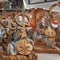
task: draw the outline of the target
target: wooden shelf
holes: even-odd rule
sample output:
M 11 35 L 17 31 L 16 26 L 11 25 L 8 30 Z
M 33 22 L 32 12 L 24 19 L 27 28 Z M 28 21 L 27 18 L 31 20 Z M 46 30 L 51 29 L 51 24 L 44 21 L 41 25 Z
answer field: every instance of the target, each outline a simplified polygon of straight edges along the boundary
M 3 60 L 18 60 L 16 59 L 21 60 L 37 60 L 37 56 L 33 55 L 29 55 L 32 57 L 30 58 L 29 56 L 19 55 L 7 55 L 2 52 L 0 52 L 0 59 Z
M 35 53 L 45 53 L 56 54 L 60 54 L 60 50 L 49 48 L 47 46 L 45 42 L 41 42 L 37 43 L 36 41 L 34 48 Z M 56 44 L 59 48 L 60 46 L 60 42 L 57 42 Z

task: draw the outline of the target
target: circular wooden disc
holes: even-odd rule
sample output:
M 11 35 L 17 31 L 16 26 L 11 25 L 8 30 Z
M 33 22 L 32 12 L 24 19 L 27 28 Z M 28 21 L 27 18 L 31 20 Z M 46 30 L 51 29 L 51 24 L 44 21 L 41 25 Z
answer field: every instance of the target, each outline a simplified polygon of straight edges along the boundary
M 30 41 L 26 39 L 22 39 L 17 45 L 16 47 L 18 52 L 23 55 L 28 55 L 32 52 L 33 48 L 33 42 L 31 45 L 31 41 Z
M 49 28 L 45 30 L 45 35 L 48 37 L 55 37 L 56 36 L 56 32 L 52 29 L 50 28 L 49 30 Z

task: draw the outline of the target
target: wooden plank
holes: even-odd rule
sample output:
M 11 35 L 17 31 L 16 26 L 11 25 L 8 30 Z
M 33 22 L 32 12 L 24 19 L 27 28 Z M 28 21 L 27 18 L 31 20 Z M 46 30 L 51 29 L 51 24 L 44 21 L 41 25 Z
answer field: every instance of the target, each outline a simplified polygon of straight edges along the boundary
M 37 47 L 42 46 L 46 46 L 47 47 L 46 43 L 44 42 L 35 42 L 35 46 L 39 46 Z M 59 47 L 60 47 L 60 42 L 56 42 L 56 46 Z
M 45 42 L 41 42 L 37 43 L 36 41 L 34 48 L 34 52 L 37 53 L 49 53 L 60 54 L 60 50 L 49 48 L 47 46 Z M 57 41 L 56 46 L 60 47 L 60 42 L 58 42 Z
M 18 55 L 7 55 L 2 52 L 0 52 L 0 56 L 1 60 L 37 60 L 37 56 L 31 54 L 30 56 Z M 30 58 L 31 55 L 32 58 Z
M 35 47 L 34 51 L 36 52 L 34 53 L 47 53 L 56 54 L 60 54 L 60 50 L 53 49 L 49 48 L 42 48 L 38 47 L 40 48 Z

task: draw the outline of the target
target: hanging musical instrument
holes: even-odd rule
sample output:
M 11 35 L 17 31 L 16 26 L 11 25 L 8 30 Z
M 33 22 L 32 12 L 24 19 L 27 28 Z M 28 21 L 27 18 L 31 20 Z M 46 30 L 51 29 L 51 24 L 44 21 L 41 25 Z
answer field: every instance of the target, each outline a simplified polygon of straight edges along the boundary
M 56 26 L 58 28 L 56 32 L 57 32 L 57 37 L 56 37 L 58 41 L 60 38 L 59 39 L 60 33 L 60 9 L 57 8 L 60 8 L 60 2 L 56 4 L 54 4 L 51 6 L 50 7 L 49 12 L 52 17 L 53 15 L 53 20 L 57 22 L 57 24 L 53 24 L 53 26 Z M 55 8 L 57 9 L 57 12 L 55 12 L 51 11 Z M 59 11 L 58 12 L 58 10 L 59 10 Z
M 49 18 L 50 21 L 48 23 L 47 27 L 48 27 L 45 31 L 45 35 L 47 36 L 49 41 L 50 41 L 50 44 L 52 48 L 56 48 L 55 40 L 56 38 L 56 32 L 52 27 L 52 17 L 51 19 L 52 12 L 52 8 L 56 6 L 60 6 L 59 2 L 58 4 L 55 4 L 50 7 L 50 12 L 49 10 L 50 16 L 50 20 Z M 49 23 L 50 23 L 50 24 L 49 25 Z
M 25 30 L 26 30 L 25 25 L 25 18 L 24 20 L 25 15 L 23 13 L 22 16 L 23 17 L 22 20 L 21 24 L 22 22 L 21 26 L 23 26 L 22 29 L 22 38 L 19 42 L 16 47 L 18 52 L 23 55 L 28 55 L 32 53 L 33 49 L 33 43 L 34 45 L 33 41 L 28 38 Z M 17 20 L 19 15 L 20 15 L 22 14 L 18 14 L 17 16 L 16 14 L 16 20 Z M 20 25 L 19 22 L 18 24 Z

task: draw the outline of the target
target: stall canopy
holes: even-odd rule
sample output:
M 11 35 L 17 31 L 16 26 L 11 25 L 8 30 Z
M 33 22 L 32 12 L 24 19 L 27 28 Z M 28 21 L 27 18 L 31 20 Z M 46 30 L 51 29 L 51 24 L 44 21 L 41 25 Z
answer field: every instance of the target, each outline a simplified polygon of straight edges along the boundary
M 34 8 L 42 8 L 46 10 L 49 10 L 50 6 L 59 2 L 60 2 L 60 0 L 23 0 L 23 1 L 25 5 L 26 10 L 27 9 Z M 58 7 L 54 7 L 53 11 L 55 12 L 59 12 L 60 10 L 60 8 Z

